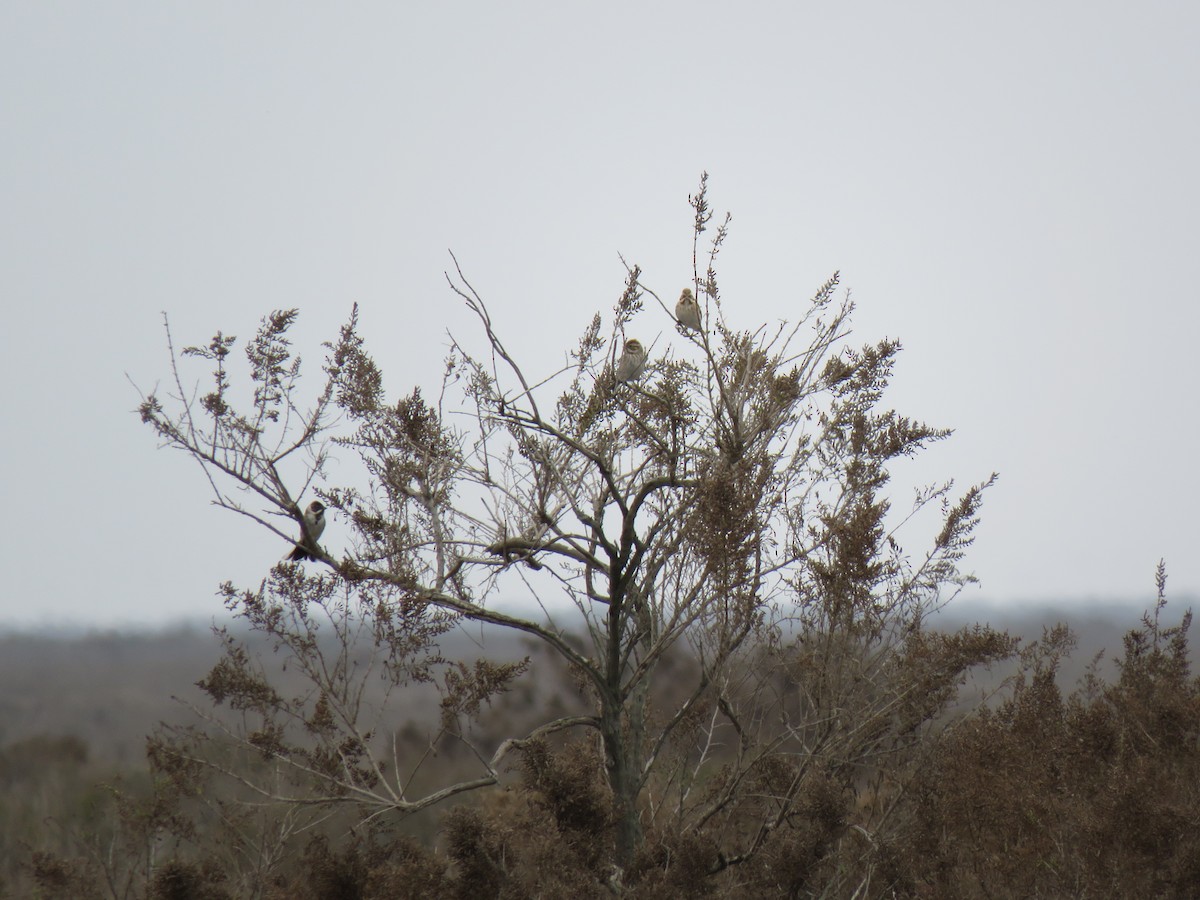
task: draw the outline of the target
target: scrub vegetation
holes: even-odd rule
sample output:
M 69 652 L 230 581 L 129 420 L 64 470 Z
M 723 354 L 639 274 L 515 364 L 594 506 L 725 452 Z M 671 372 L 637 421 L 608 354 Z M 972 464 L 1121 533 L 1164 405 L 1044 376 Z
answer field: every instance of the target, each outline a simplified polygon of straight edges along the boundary
M 1065 625 L 1028 644 L 987 626 L 935 630 L 929 618 L 974 579 L 960 568 L 994 475 L 967 487 L 931 484 L 901 508 L 889 495 L 891 466 L 950 434 L 886 408 L 882 399 L 900 344 L 850 342 L 852 305 L 835 274 L 806 301 L 787 298 L 799 321 L 774 325 L 743 324 L 719 287 L 716 267 L 730 218 L 714 223 L 704 177 L 692 203 L 694 313 L 676 325 L 674 296 L 659 297 L 632 265 L 609 318 L 593 317 L 557 372 L 530 372 L 509 351 L 501 324 L 455 262 L 448 285 L 478 317 L 475 339 L 454 339 L 438 391 L 390 394 L 353 315 L 327 350 L 317 393 L 305 393 L 289 338 L 296 310 L 268 314 L 239 361 L 231 335 L 171 353 L 173 390 L 144 396 L 140 416 L 161 442 L 201 464 L 215 503 L 305 547 L 306 563 L 279 562 L 257 586 L 223 585 L 224 604 L 244 628 L 220 630 L 222 656 L 198 684 L 205 697 L 187 724 L 163 725 L 147 741 L 149 768 L 107 788 L 86 788 L 86 748 L 67 741 L 9 746 L 0 757 L 0 782 L 64 805 L 39 809 L 62 825 L 53 842 L 29 847 L 9 877 L 46 897 L 902 897 L 1193 896 L 1200 882 L 1199 693 L 1187 663 L 1188 616 L 1176 627 L 1164 623 L 1165 573 L 1160 566 L 1157 605 L 1128 636 L 1113 680 L 1095 671 L 1067 692 L 1056 677 L 1074 642 Z M 465 627 L 520 636 L 522 654 L 447 654 L 448 636 Z M 315 495 L 348 549 L 336 558 L 307 533 L 301 509 Z M 1009 675 L 978 697 L 961 690 L 981 670 L 1005 665 Z M 197 361 L 211 373 L 208 390 L 190 387 Z

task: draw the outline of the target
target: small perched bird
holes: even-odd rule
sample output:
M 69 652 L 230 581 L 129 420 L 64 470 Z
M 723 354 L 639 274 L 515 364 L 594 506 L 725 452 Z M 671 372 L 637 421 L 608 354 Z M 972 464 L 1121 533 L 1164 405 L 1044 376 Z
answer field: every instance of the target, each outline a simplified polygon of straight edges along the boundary
M 304 513 L 305 524 L 309 538 L 313 544 L 320 538 L 325 526 L 325 520 L 324 516 L 325 508 L 324 504 L 318 500 L 314 500 L 307 508 Z M 304 543 L 305 538 L 302 533 L 301 540 L 287 557 L 288 561 L 300 561 L 313 558 L 309 551 L 305 548 Z
M 677 320 L 684 328 L 697 331 L 701 330 L 701 317 L 700 308 L 690 288 L 684 288 L 676 305 L 675 312 Z
M 624 345 L 623 352 L 616 365 L 615 376 L 617 382 L 622 383 L 635 381 L 643 374 L 648 354 L 639 341 L 635 339 L 628 339 Z

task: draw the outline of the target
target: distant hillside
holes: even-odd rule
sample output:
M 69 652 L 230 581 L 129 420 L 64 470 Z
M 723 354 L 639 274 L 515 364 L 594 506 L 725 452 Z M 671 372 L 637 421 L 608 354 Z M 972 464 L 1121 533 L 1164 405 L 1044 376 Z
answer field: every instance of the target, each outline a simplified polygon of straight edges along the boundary
M 190 723 L 194 715 L 171 696 L 205 705 L 205 699 L 194 683 L 205 676 L 219 657 L 219 644 L 208 629 L 197 625 L 143 633 L 98 632 L 65 636 L 48 633 L 0 634 L 0 747 L 37 735 L 73 734 L 85 740 L 94 759 L 122 766 L 140 763 L 144 752 L 144 738 L 159 721 Z M 1134 605 L 1098 604 L 1081 612 L 1077 605 L 1005 606 L 961 600 L 939 614 L 935 622 L 949 630 L 979 621 L 1032 640 L 1041 636 L 1042 628 L 1065 620 L 1079 635 L 1079 648 L 1063 669 L 1061 683 L 1072 685 L 1098 651 L 1104 650 L 1103 672 L 1110 672 L 1113 660 L 1120 655 L 1124 633 L 1136 625 L 1142 612 Z M 499 659 L 516 659 L 532 652 L 528 639 L 505 632 L 485 634 L 476 627 L 471 632 L 455 631 L 444 637 L 443 651 L 447 657 L 473 659 L 486 651 Z M 410 691 L 402 704 L 407 718 L 420 718 L 434 709 L 437 694 L 428 688 Z M 1189 604 L 1173 601 L 1166 610 L 1166 624 L 1176 624 Z M 526 677 L 526 691 L 548 692 L 557 686 Z M 278 666 L 278 659 L 262 644 L 259 652 L 266 666 Z M 565 617 L 558 624 L 569 631 L 576 628 L 579 620 Z

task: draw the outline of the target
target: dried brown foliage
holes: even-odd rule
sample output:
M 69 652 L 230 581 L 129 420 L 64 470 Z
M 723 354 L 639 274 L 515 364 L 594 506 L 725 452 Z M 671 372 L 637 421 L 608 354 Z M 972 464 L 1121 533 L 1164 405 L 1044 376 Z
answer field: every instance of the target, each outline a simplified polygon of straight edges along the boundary
M 1200 891 L 1200 681 L 1190 674 L 1187 653 L 1190 610 L 1177 626 L 1163 626 L 1165 572 L 1160 564 L 1158 600 L 1154 612 L 1126 636 L 1117 681 L 1108 685 L 1094 676 L 1066 695 L 1054 681 L 1059 662 L 1072 643 L 1066 628 L 1053 630 L 1026 654 L 1027 671 L 1006 701 L 994 710 L 984 709 L 941 738 L 915 792 L 918 813 L 906 853 L 911 882 L 923 897 L 965 897 L 1095 896 L 1100 897 L 1191 897 Z
M 1166 625 L 1163 599 L 1125 639 L 1114 678 L 1105 682 L 1096 669 L 1070 691 L 1054 679 L 1074 644 L 1070 630 L 1060 625 L 1020 652 L 1018 672 L 993 702 L 939 725 L 912 727 L 975 657 L 1003 649 L 1006 640 L 972 628 L 955 635 L 924 631 L 904 648 L 899 667 L 920 675 L 909 698 L 884 690 L 834 691 L 848 656 L 800 641 L 774 648 L 757 665 L 776 680 L 776 704 L 764 718 L 792 723 L 799 746 L 739 757 L 730 743 L 722 750 L 719 776 L 689 787 L 709 799 L 740 773 L 741 806 L 684 827 L 644 806 L 644 838 L 628 868 L 613 869 L 614 811 L 600 747 L 592 739 L 534 740 L 516 757 L 515 779 L 501 790 L 471 796 L 442 818 L 438 835 L 415 841 L 383 823 L 363 829 L 352 815 L 305 830 L 279 810 L 257 821 L 236 797 L 215 803 L 220 787 L 207 766 L 174 758 L 158 759 L 159 783 L 89 789 L 87 748 L 73 739 L 40 739 L 0 748 L 0 847 L 23 862 L 24 876 L 10 881 L 8 896 L 97 897 L 447 898 L 555 896 L 704 897 L 1191 897 L 1200 879 L 1194 823 L 1199 812 L 1200 683 L 1188 669 L 1188 614 L 1176 625 Z M 670 677 L 652 691 L 650 721 L 674 706 L 698 662 L 687 654 L 663 660 Z M 748 858 L 735 865 L 726 853 L 730 834 L 762 822 L 765 807 L 781 811 L 790 792 L 795 800 Z M 498 725 L 545 704 L 543 697 L 512 693 L 498 705 Z M 823 692 L 842 698 L 826 734 L 797 726 L 822 720 L 816 713 Z M 718 699 L 677 727 L 692 739 L 706 734 Z M 44 822 L 12 817 L 30 797 L 40 797 Z M 271 763 L 257 754 L 230 767 L 248 777 Z M 533 665 L 543 680 L 560 680 L 541 655 Z M 728 701 L 733 711 L 749 709 L 754 690 Z
M 207 346 L 183 351 L 214 364 L 212 390 L 193 403 L 173 351 L 174 397 L 145 396 L 140 415 L 165 445 L 182 449 L 202 465 L 217 504 L 258 522 L 289 542 L 305 532 L 298 499 L 312 491 L 350 528 L 343 558 L 313 549 L 313 569 L 280 563 L 257 589 L 222 588 L 228 607 L 271 640 L 308 689 L 284 693 L 228 633 L 225 657 L 200 685 L 239 720 L 197 709 L 209 726 L 161 735 L 152 746 L 157 766 L 182 785 L 217 774 L 248 798 L 293 809 L 292 834 L 310 827 L 331 810 L 354 810 L 364 825 L 388 824 L 498 782 L 517 759 L 526 781 L 500 816 L 489 806 L 455 808 L 444 828 L 452 888 L 507 896 L 733 890 L 802 892 L 816 878 L 851 887 L 864 870 L 844 867 L 848 840 L 866 858 L 896 839 L 901 803 L 924 758 L 923 742 L 970 669 L 1012 653 L 1008 638 L 982 629 L 948 637 L 926 634 L 924 618 L 972 578 L 959 570 L 988 480 L 955 499 L 950 482 L 919 493 L 913 511 L 942 504 L 942 522 L 923 555 L 906 554 L 887 494 L 890 465 L 949 434 L 881 406 L 899 343 L 846 346 L 851 305 L 834 275 L 799 312 L 798 323 L 743 330 L 730 321 L 715 269 L 730 219 L 715 228 L 702 269 L 700 241 L 711 225 L 706 176 L 692 202 L 694 291 L 706 326 L 654 351 L 639 381 L 617 382 L 613 363 L 639 316 L 672 311 L 630 266 L 608 330 L 595 315 L 562 370 L 535 378 L 510 354 L 484 300 L 457 266 L 447 280 L 480 321 L 483 347 L 455 340 L 439 395 L 431 401 L 417 389 L 391 401 L 353 315 L 326 357 L 324 385 L 308 407 L 300 400 L 300 366 L 287 338 L 296 311 L 272 312 L 248 345 L 246 387 L 232 375 L 234 339 L 219 333 Z M 548 713 L 483 742 L 475 725 L 523 677 L 527 663 L 447 660 L 437 650 L 440 635 L 463 620 L 524 632 L 554 654 L 582 692 L 583 710 Z M 437 684 L 442 712 L 418 741 L 408 740 L 389 704 L 390 692 L 414 683 Z M 473 761 L 473 771 L 437 785 L 424 782 L 427 761 L 439 752 Z M 270 872 L 278 852 L 247 839 L 236 845 L 261 873 Z M 322 866 L 354 873 L 362 858 L 313 845 Z M 330 485 L 329 454 L 359 461 L 348 482 Z M 541 615 L 504 612 L 493 601 L 519 591 Z M 234 798 L 208 793 L 211 815 L 235 821 Z M 583 624 L 580 642 L 554 622 L 566 608 Z M 554 751 L 560 731 L 588 736 Z M 885 799 L 859 810 L 863 792 Z

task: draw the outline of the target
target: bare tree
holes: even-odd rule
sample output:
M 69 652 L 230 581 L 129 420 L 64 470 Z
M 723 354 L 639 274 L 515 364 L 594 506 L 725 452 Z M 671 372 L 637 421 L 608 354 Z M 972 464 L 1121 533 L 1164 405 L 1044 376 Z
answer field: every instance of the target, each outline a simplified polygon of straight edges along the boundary
M 352 524 L 351 550 L 340 560 L 315 547 L 318 575 L 283 562 L 253 591 L 224 587 L 228 604 L 289 651 L 310 689 L 298 697 L 283 697 L 235 642 L 204 685 L 211 695 L 257 718 L 228 735 L 303 776 L 308 788 L 297 793 L 231 768 L 227 773 L 266 797 L 298 804 L 353 804 L 369 816 L 407 813 L 497 781 L 506 755 L 552 733 L 581 728 L 597 735 L 612 805 L 611 855 L 616 890 L 647 834 L 709 834 L 713 873 L 753 858 L 796 816 L 817 776 L 860 785 L 943 711 L 965 669 L 1012 649 L 996 636 L 939 638 L 922 628 L 925 615 L 971 579 L 957 567 L 972 538 L 985 481 L 954 499 L 950 482 L 918 493 L 912 511 L 941 503 L 944 524 L 926 553 L 910 558 L 896 533 L 912 516 L 889 517 L 887 464 L 949 434 L 880 407 L 899 343 L 890 340 L 852 350 L 846 343 L 852 304 L 834 274 L 804 306 L 798 322 L 744 330 L 723 302 L 715 266 L 731 220 L 713 226 L 705 176 L 690 202 L 694 214 L 692 291 L 700 304 L 700 328 L 677 325 L 670 307 L 632 265 L 608 325 L 596 314 L 559 372 L 536 377 L 511 354 L 485 300 L 454 261 L 448 284 L 480 320 L 483 344 L 454 339 L 440 395 L 432 404 L 418 390 L 392 401 L 357 329 L 357 310 L 328 351 L 324 386 L 311 407 L 303 407 L 287 333 L 296 311 L 273 312 L 247 347 L 252 392 L 248 413 L 236 412 L 228 360 L 234 340 L 219 333 L 207 347 L 183 350 L 215 364 L 213 389 L 197 399 L 186 388 L 173 347 L 174 396 L 145 395 L 140 414 L 166 445 L 184 450 L 205 469 L 216 504 L 255 520 L 287 541 L 310 538 L 297 500 L 310 489 Z M 412 795 L 419 759 L 405 758 L 382 703 L 368 716 L 365 685 L 382 671 L 386 685 L 437 680 L 444 691 L 440 733 L 471 741 L 459 723 L 524 672 L 525 663 L 447 662 L 437 652 L 438 636 L 463 618 L 525 633 L 551 650 L 586 688 L 590 712 L 546 718 L 486 749 L 475 747 L 477 774 Z M 326 465 L 331 453 L 358 457 L 358 480 L 331 487 Z M 651 348 L 626 343 L 648 321 L 672 323 L 671 339 Z M 501 611 L 494 601 L 519 593 L 540 606 L 542 616 Z M 582 643 L 555 622 L 569 609 L 585 624 Z M 657 674 L 671 657 L 689 661 L 672 667 L 667 692 Z M 644 368 L 623 360 L 631 352 L 644 355 Z

